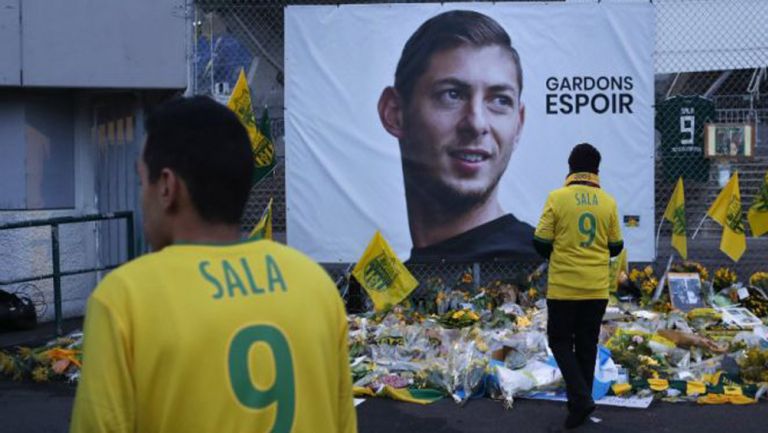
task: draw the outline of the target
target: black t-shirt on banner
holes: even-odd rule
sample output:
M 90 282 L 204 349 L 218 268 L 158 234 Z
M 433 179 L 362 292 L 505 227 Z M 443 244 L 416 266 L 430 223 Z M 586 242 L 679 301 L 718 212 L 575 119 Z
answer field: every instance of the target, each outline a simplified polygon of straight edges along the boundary
M 462 262 L 483 261 L 497 259 L 532 260 L 539 259 L 532 243 L 534 229 L 531 225 L 520 221 L 510 213 L 503 216 L 474 228 L 454 237 L 433 245 L 422 248 L 413 248 L 408 263 L 432 262 L 443 260 L 454 262 Z

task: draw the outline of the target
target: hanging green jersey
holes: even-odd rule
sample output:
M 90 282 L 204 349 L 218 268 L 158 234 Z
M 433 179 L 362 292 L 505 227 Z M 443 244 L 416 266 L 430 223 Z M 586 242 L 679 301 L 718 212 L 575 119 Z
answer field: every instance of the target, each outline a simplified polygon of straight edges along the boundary
M 704 156 L 704 124 L 715 121 L 715 111 L 714 104 L 711 100 L 698 96 L 677 96 L 664 101 L 656 105 L 656 129 L 661 133 L 661 150 L 664 178 L 668 181 L 674 181 L 681 176 L 685 179 L 700 182 L 708 181 L 709 171 L 709 162 Z

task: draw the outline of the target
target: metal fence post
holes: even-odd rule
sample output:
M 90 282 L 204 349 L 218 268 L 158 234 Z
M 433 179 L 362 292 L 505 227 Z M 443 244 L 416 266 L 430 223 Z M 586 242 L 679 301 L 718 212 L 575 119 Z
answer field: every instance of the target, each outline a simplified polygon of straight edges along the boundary
M 481 285 L 480 280 L 481 277 L 480 264 L 479 262 L 475 262 L 472 264 L 473 278 L 473 287 L 475 291 L 477 291 Z
M 61 336 L 63 332 L 62 325 L 62 311 L 61 288 L 60 260 L 59 241 L 59 228 L 58 224 L 51 224 L 52 251 L 53 278 L 54 294 L 55 319 L 56 327 L 56 335 Z
M 128 261 L 132 260 L 135 256 L 135 248 L 136 244 L 134 236 L 134 217 L 131 211 L 126 217 L 126 221 L 127 227 L 126 231 L 127 241 L 127 259 Z

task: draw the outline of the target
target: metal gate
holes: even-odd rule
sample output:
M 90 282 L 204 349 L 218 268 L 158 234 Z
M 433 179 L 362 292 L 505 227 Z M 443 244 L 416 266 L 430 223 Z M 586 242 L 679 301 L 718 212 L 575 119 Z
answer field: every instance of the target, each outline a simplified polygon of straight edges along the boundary
M 141 150 L 141 138 L 143 134 L 143 121 L 139 118 L 142 112 L 137 95 L 129 93 L 113 93 L 95 96 L 91 101 L 91 144 L 97 148 L 97 163 L 95 193 L 95 202 L 99 213 L 110 213 L 122 211 L 133 211 L 137 217 L 136 225 L 140 227 L 139 204 L 139 182 L 136 163 Z M 142 252 L 144 248 L 140 229 L 136 231 L 138 241 L 128 238 L 125 226 L 114 221 L 107 221 L 97 225 L 96 238 L 99 266 L 125 262 L 129 258 L 124 254 L 128 250 L 125 242 L 138 242 L 136 251 Z

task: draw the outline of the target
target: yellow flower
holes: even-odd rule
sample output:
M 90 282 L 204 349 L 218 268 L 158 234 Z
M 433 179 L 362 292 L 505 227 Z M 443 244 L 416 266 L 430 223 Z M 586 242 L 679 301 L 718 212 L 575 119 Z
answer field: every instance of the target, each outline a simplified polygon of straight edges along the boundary
M 647 277 L 652 277 L 653 275 L 653 270 L 651 266 L 649 265 L 644 268 L 644 272 Z
M 31 358 L 33 356 L 33 352 L 31 348 L 25 347 L 19 347 L 18 350 L 19 357 L 26 360 L 27 359 Z
M 536 298 L 537 294 L 537 292 L 534 288 L 530 288 L 528 291 L 528 295 L 529 299 L 533 299 Z
M 647 280 L 642 283 L 642 288 L 645 293 L 648 294 L 652 293 L 656 288 L 658 284 L 658 281 L 654 278 L 650 278 L 652 279 Z
M 475 321 L 479 320 L 479 316 L 473 311 L 470 311 L 467 315 L 469 318 Z
M 14 367 L 13 362 L 10 356 L 0 351 L 0 373 L 6 372 L 5 373 L 10 375 L 12 372 Z
M 464 310 L 461 310 L 454 312 L 451 317 L 453 319 L 459 319 L 465 315 L 466 314 Z
M 48 380 L 49 372 L 47 368 L 40 366 L 39 366 L 32 371 L 32 379 L 36 382 L 44 382 Z
M 488 345 L 483 341 L 481 340 L 476 343 L 476 345 L 477 349 L 482 352 L 487 352 L 489 349 Z
M 736 282 L 737 282 L 738 278 L 736 274 L 733 270 L 723 267 L 715 271 L 714 284 L 713 282 L 715 288 L 718 289 L 729 287 Z
M 749 284 L 755 286 L 759 287 L 763 289 L 768 289 L 768 273 L 764 272 L 756 272 L 751 276 L 749 280 Z
M 516 321 L 516 325 L 520 328 L 526 328 L 531 325 L 531 322 L 528 318 L 524 316 L 517 316 Z

